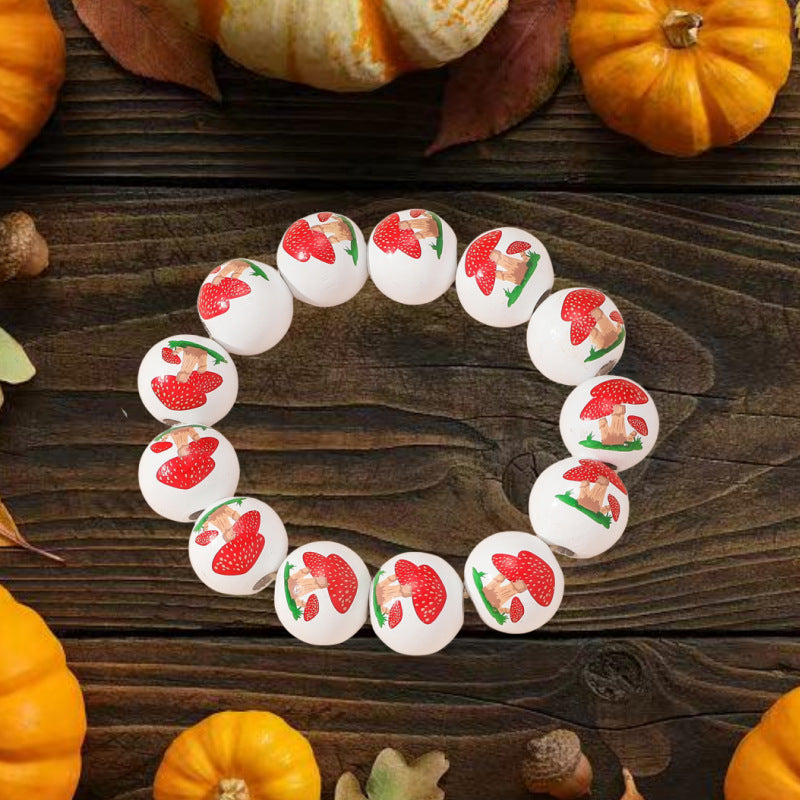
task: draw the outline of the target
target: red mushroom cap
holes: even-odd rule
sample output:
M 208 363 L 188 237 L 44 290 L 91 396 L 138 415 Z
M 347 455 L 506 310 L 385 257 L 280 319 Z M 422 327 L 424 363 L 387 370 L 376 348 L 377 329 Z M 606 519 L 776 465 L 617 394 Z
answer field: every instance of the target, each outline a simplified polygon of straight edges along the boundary
M 647 403 L 649 398 L 643 390 L 631 381 L 623 378 L 615 378 L 604 381 L 591 389 L 590 393 L 593 399 L 588 402 L 581 412 L 580 419 L 591 420 L 606 416 L 613 412 L 613 406 L 619 404 L 626 404 L 633 405 Z
M 620 505 L 618 501 L 614 495 L 608 494 L 607 499 L 608 504 L 611 510 L 612 517 L 615 522 L 619 519 L 620 513 Z
M 519 253 L 524 252 L 530 249 L 532 245 L 524 241 L 518 240 L 513 242 L 507 247 L 506 252 L 507 254 L 512 255 Z
M 492 562 L 495 567 L 508 581 L 515 582 L 521 580 L 526 584 L 527 589 L 533 598 L 539 605 L 548 606 L 551 602 L 554 594 L 555 578 L 553 570 L 547 562 L 529 551 L 523 550 L 516 556 L 508 554 L 495 554 L 492 558 Z
M 494 566 L 503 577 L 512 582 L 519 580 L 519 563 L 518 558 L 512 555 L 499 553 L 492 556 L 492 562 Z
M 627 495 L 627 490 L 616 471 L 604 463 L 600 461 L 592 459 L 580 459 L 580 465 L 588 466 L 595 470 L 598 476 L 602 475 L 608 478 L 609 482 L 620 490 L 623 494 Z
M 344 558 L 337 554 L 332 554 L 325 556 L 312 552 L 305 552 L 303 556 L 303 561 L 314 577 L 325 577 L 327 581 L 327 587 L 330 599 L 335 609 L 340 613 L 344 614 L 349 610 L 355 598 L 358 588 L 358 580 L 353 570 Z
M 642 417 L 631 415 L 627 417 L 627 421 L 635 431 L 645 437 L 648 433 L 648 427 L 646 421 Z
M 594 420 L 608 415 L 612 413 L 614 407 L 614 403 L 604 398 L 592 398 L 582 410 L 580 414 L 580 419 L 587 420 Z
M 617 310 L 611 312 L 609 316 L 611 320 L 620 324 L 625 324 L 621 313 Z
M 409 585 L 414 608 L 419 619 L 425 624 L 430 624 L 436 620 L 445 604 L 447 597 L 446 590 L 443 583 L 433 568 L 427 565 L 416 565 L 405 559 L 399 559 L 395 564 L 395 573 L 401 585 Z
M 489 257 L 502 237 L 502 231 L 496 230 L 484 234 L 478 238 L 468 247 L 465 260 L 465 269 L 467 277 L 472 277 L 476 275 L 479 269 L 483 266 L 495 269 L 495 265 Z
M 524 607 L 518 596 L 515 596 L 511 602 L 509 610 L 509 616 L 512 623 L 518 622 L 524 614 Z
M 631 381 L 623 378 L 614 378 L 605 381 L 592 388 L 590 393 L 592 397 L 599 397 L 611 401 L 616 404 L 640 404 L 647 403 L 649 399 L 647 394 L 637 385 Z
M 309 597 L 304 608 L 303 617 L 304 621 L 309 621 L 315 618 L 318 614 L 320 609 L 319 601 L 315 593 L 309 596 Z
M 602 304 L 605 300 L 605 295 L 601 292 L 591 289 L 577 289 L 568 293 L 563 301 L 561 313 L 562 320 L 571 322 L 570 339 L 572 345 L 579 345 L 589 336 L 596 323 L 595 319 L 591 316 L 591 312 Z
M 615 471 L 602 462 L 592 459 L 579 459 L 580 466 L 569 469 L 563 475 L 564 480 L 579 481 L 587 480 L 594 483 L 600 475 L 607 477 L 610 483 L 617 487 L 620 491 L 627 495 L 627 491 L 623 483 Z

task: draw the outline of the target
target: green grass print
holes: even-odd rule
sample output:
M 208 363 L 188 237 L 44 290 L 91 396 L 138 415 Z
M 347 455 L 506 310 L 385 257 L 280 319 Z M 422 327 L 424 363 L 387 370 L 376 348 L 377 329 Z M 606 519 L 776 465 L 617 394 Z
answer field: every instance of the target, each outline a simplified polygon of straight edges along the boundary
M 171 340 L 167 343 L 171 349 L 182 348 L 195 348 L 203 350 L 209 354 L 214 360 L 214 364 L 218 365 L 221 363 L 228 363 L 226 358 L 219 353 L 208 347 L 198 343 L 186 340 Z
M 478 571 L 477 568 L 473 567 L 473 579 L 478 590 L 480 596 L 487 609 L 494 619 L 501 625 L 507 621 L 507 616 L 491 605 L 484 593 L 482 579 L 486 574 Z
M 358 243 L 353 225 L 346 217 L 339 215 L 335 216 L 348 227 L 351 235 L 351 248 L 345 248 L 345 251 L 352 259 L 355 266 L 358 262 Z
M 580 505 L 576 498 L 572 497 L 571 492 L 568 491 L 563 494 L 557 495 L 555 497 L 568 505 L 580 511 L 607 529 L 609 529 L 612 519 L 611 514 L 602 514 L 599 512 L 594 512 Z
M 373 582 L 372 591 L 372 595 L 373 609 L 380 628 L 386 623 L 386 618 L 377 599 L 377 588 L 380 578 L 385 573 L 381 569 L 376 575 Z
M 289 585 L 289 579 L 291 572 L 294 568 L 293 564 L 287 563 L 284 572 L 284 588 L 287 605 L 295 620 L 299 620 L 303 613 L 295 601 L 290 592 Z
M 540 255 L 529 251 L 528 253 L 527 270 L 522 282 L 511 291 L 505 289 L 505 293 L 508 299 L 507 306 L 510 307 L 518 300 L 522 292 L 537 268 L 540 259 Z
M 584 361 L 584 363 L 599 359 L 619 346 L 625 338 L 625 329 L 623 328 L 615 342 L 605 348 L 598 351 L 592 346 L 589 356 Z

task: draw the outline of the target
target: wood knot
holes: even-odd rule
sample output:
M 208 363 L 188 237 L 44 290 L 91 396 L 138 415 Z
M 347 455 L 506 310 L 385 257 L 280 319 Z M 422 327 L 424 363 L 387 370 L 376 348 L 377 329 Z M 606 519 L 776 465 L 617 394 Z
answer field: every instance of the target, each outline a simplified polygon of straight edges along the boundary
M 589 659 L 583 670 L 583 677 L 590 690 L 601 699 L 612 702 L 621 702 L 633 696 L 643 693 L 645 686 L 645 668 L 639 656 L 634 651 L 623 646 L 604 647 Z
M 512 504 L 527 516 L 528 512 L 528 504 L 531 487 L 541 472 L 557 460 L 553 455 L 542 451 L 523 453 L 516 456 L 510 461 L 503 472 L 502 485 L 504 492 Z

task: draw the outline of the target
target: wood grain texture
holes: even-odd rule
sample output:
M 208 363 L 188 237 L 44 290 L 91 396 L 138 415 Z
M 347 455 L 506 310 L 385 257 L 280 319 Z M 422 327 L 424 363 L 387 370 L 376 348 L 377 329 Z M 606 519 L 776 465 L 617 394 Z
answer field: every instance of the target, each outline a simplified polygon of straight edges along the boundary
M 426 160 L 422 154 L 435 135 L 444 79 L 443 71 L 409 76 L 380 91 L 366 95 L 337 95 L 258 77 L 219 57 L 216 65 L 225 101 L 220 106 L 191 91 L 137 78 L 120 70 L 79 23 L 69 0 L 53 0 L 57 16 L 68 36 L 68 78 L 58 111 L 42 137 L 21 160 L 0 179 L 0 187 L 26 181 L 102 180 L 261 183 L 274 187 L 276 181 L 383 185 L 389 183 L 438 186 L 507 184 L 525 187 L 671 186 L 680 189 L 692 187 L 792 187 L 800 181 L 800 61 L 796 60 L 792 75 L 767 123 L 742 145 L 689 160 L 671 159 L 653 154 L 607 129 L 587 107 L 577 76 L 571 74 L 548 107 L 505 136 Z
M 151 800 L 150 784 L 165 748 L 182 729 L 219 710 L 265 709 L 278 713 L 309 736 L 322 771 L 326 799 L 341 771 L 352 770 L 363 780 L 374 757 L 383 747 L 392 746 L 413 757 L 432 749 L 444 749 L 452 764 L 443 784 L 452 800 L 484 800 L 489 786 L 493 796 L 509 800 L 530 798 L 521 783 L 520 762 L 528 739 L 559 726 L 577 731 L 596 770 L 594 797 L 614 800 L 622 794 L 621 763 L 632 769 L 647 800 L 720 797 L 726 765 L 739 739 L 776 697 L 796 685 L 800 676 L 800 645 L 795 641 L 772 639 L 605 640 L 523 641 L 509 637 L 502 644 L 463 638 L 439 655 L 414 660 L 384 651 L 375 639 L 356 640 L 333 649 L 310 648 L 282 638 L 268 642 L 197 639 L 192 641 L 113 639 L 67 641 L 67 653 L 85 690 L 90 724 L 82 785 L 75 800 Z
M 65 555 L 70 565 L 63 569 L 21 552 L 0 549 L 0 580 L 47 615 L 60 630 L 265 630 L 276 626 L 269 592 L 244 600 L 213 595 L 196 580 L 187 562 L 187 528 L 155 517 L 139 496 L 136 473 L 139 454 L 160 427 L 144 412 L 134 388 L 138 363 L 145 350 L 163 336 L 202 331 L 193 304 L 199 282 L 211 266 L 237 254 L 271 260 L 283 229 L 297 217 L 326 207 L 344 212 L 368 229 L 390 210 L 424 204 L 446 216 L 464 243 L 488 227 L 507 222 L 533 231 L 549 247 L 561 286 L 587 283 L 614 295 L 631 329 L 620 371 L 652 389 L 662 416 L 662 438 L 653 458 L 625 474 L 633 505 L 626 537 L 611 552 L 586 564 L 563 560 L 567 581 L 565 602 L 547 631 L 779 631 L 799 628 L 800 486 L 800 363 L 794 356 L 800 324 L 800 200 L 791 197 L 655 196 L 464 192 L 399 196 L 199 189 L 43 188 L 17 191 L 12 204 L 35 213 L 52 245 L 53 267 L 40 281 L 7 283 L 0 292 L 3 324 L 24 341 L 40 371 L 33 383 L 10 389 L 0 422 L 3 454 L 0 470 L 2 493 L 32 541 Z M 567 389 L 542 380 L 528 361 L 524 328 L 498 331 L 474 323 L 460 308 L 454 290 L 427 308 L 392 304 L 370 285 L 352 303 L 328 311 L 298 304 L 292 332 L 277 348 L 260 358 L 240 359 L 240 401 L 220 427 L 238 449 L 242 465 L 241 491 L 270 501 L 288 525 L 292 545 L 331 537 L 358 550 L 371 568 L 406 548 L 436 551 L 458 568 L 476 541 L 500 529 L 528 530 L 527 495 L 538 471 L 565 455 L 556 424 Z M 467 629 L 483 630 L 470 609 Z

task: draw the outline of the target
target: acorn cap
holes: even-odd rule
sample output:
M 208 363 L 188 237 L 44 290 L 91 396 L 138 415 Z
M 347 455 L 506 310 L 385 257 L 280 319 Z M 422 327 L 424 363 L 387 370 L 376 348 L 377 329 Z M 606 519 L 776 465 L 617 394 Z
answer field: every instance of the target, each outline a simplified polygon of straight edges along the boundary
M 37 230 L 33 218 L 23 212 L 12 212 L 0 219 L 0 281 L 8 280 L 18 275 L 22 277 L 32 277 L 42 272 L 49 265 L 49 251 L 47 243 Z
M 574 773 L 582 755 L 580 738 L 572 731 L 559 729 L 529 741 L 527 745 L 527 756 L 523 763 L 523 775 L 526 785 L 533 786 L 554 783 L 565 779 Z

